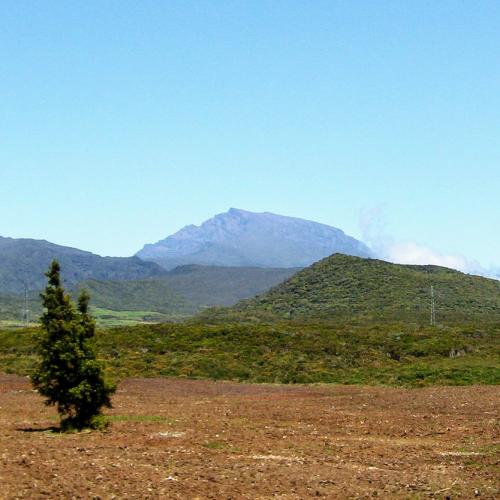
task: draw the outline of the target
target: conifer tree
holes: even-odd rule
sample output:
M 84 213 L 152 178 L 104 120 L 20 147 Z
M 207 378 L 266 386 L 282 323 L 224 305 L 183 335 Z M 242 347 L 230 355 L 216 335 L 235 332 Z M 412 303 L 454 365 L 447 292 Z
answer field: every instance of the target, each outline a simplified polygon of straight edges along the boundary
M 77 309 L 62 288 L 59 263 L 54 260 L 46 274 L 48 282 L 45 292 L 41 295 L 45 311 L 41 319 L 42 331 L 38 338 L 37 347 L 41 360 L 31 378 L 34 386 L 42 396 L 46 396 L 46 405 L 55 405 L 61 418 L 61 430 L 67 430 L 100 427 L 102 407 L 111 407 L 110 397 L 116 389 L 104 379 L 102 364 L 96 358 L 93 342 L 95 323 L 88 311 L 89 296 L 86 292 L 80 293 Z

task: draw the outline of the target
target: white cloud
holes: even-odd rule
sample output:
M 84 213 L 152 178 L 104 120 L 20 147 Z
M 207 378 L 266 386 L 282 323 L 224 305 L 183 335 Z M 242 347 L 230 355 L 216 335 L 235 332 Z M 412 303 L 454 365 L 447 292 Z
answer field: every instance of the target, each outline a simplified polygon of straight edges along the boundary
M 428 264 L 446 267 L 459 270 L 463 272 L 473 272 L 479 270 L 479 264 L 460 255 L 444 254 L 436 251 L 429 247 L 420 244 L 414 241 L 403 241 L 399 242 L 393 242 L 388 244 L 382 248 L 382 257 L 394 263 L 407 264 L 416 264 L 423 265 Z
M 455 269 L 466 273 L 480 275 L 500 279 L 500 268 L 484 268 L 477 261 L 458 254 L 448 254 L 442 253 L 428 246 L 412 240 L 397 241 L 393 236 L 386 233 L 384 215 L 385 206 L 380 206 L 362 211 L 360 222 L 364 242 L 371 248 L 376 258 L 399 264 L 434 265 Z

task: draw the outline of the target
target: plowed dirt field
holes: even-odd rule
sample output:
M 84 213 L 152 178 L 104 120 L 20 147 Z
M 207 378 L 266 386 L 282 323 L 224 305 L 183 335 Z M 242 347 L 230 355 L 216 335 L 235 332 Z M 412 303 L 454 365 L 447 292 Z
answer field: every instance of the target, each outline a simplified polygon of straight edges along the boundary
M 312 497 L 337 498 L 496 498 L 500 497 L 498 472 L 499 458 L 498 436 L 499 388 L 486 386 L 413 389 L 349 386 L 293 386 L 257 385 L 177 379 L 131 379 L 123 382 L 114 398 L 114 408 L 106 413 L 112 417 L 109 431 L 64 435 L 50 429 L 57 424 L 54 409 L 45 407 L 39 395 L 31 390 L 28 379 L 0 374 L 0 498 L 95 498 L 262 499 L 267 498 L 300 499 Z

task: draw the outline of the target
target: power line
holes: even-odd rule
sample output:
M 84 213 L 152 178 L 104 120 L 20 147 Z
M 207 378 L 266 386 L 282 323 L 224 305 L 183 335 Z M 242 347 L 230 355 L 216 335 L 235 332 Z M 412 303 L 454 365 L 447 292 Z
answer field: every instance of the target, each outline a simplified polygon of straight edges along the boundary
M 430 287 L 431 305 L 430 320 L 430 324 L 431 326 L 435 326 L 436 322 L 435 317 L 435 302 L 434 291 L 434 287 L 432 284 Z
M 29 312 L 30 312 L 28 308 L 28 281 L 29 280 L 25 279 L 24 284 L 24 306 L 23 317 L 25 326 L 29 325 Z

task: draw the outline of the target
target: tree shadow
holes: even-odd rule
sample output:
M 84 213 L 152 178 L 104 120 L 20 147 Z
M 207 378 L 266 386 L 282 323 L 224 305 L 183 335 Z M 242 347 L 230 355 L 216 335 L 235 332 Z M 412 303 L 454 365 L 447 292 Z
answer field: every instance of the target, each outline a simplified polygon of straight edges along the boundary
M 53 426 L 49 426 L 47 427 L 38 428 L 28 427 L 21 427 L 15 428 L 16 431 L 30 433 L 62 433 L 62 430 L 58 427 Z

